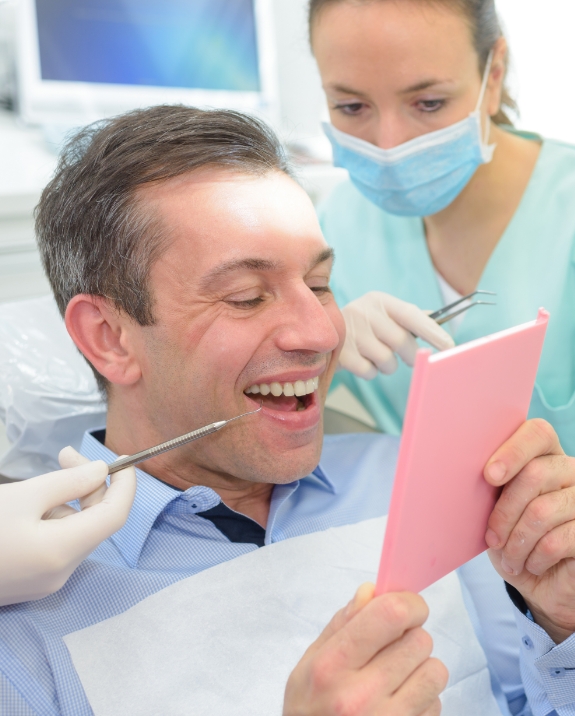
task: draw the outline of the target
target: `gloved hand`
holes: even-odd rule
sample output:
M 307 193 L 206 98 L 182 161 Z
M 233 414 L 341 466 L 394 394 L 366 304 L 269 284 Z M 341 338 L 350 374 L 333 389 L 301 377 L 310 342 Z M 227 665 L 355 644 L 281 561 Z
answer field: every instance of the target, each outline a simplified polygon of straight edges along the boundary
M 70 447 L 61 451 L 59 458 L 63 470 L 43 475 L 18 483 L 0 485 L 0 605 L 10 604 L 43 598 L 61 588 L 75 569 L 98 545 L 121 527 L 127 519 L 135 494 L 136 481 L 134 468 L 128 468 L 112 475 L 110 487 L 106 487 L 107 467 L 103 461 L 89 462 Z M 82 511 L 78 512 L 64 503 L 80 498 Z
M 353 301 L 342 309 L 347 329 L 345 342 L 339 358 L 339 367 L 367 380 L 373 380 L 379 371 L 385 374 L 392 374 L 399 366 L 395 353 L 408 365 L 413 366 L 418 345 L 413 334 L 421 338 L 439 350 L 444 350 L 455 346 L 452 337 L 422 310 L 414 305 L 382 292 L 372 291 Z

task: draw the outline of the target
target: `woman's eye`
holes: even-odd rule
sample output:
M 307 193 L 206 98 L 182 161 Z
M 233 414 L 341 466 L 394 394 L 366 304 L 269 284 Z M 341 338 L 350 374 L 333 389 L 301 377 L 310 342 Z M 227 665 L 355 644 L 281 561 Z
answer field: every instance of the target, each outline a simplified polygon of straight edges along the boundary
M 262 296 L 251 299 L 245 300 L 228 300 L 227 303 L 235 308 L 246 309 L 254 308 L 261 304 L 264 300 Z
M 434 112 L 442 108 L 445 104 L 445 100 L 437 99 L 435 100 L 422 100 L 417 103 L 418 109 L 423 112 Z
M 340 111 L 344 114 L 349 115 L 355 115 L 359 113 L 365 105 L 363 103 L 355 102 L 354 103 L 340 104 L 334 106 L 334 110 Z

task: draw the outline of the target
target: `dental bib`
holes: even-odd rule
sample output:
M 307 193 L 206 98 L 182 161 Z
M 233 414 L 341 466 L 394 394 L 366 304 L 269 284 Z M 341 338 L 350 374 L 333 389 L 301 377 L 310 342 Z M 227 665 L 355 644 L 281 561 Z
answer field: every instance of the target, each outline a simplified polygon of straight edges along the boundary
M 338 609 L 346 605 L 362 582 L 375 581 L 386 517 L 297 537 L 267 546 L 189 577 L 151 596 L 124 613 L 80 631 L 67 635 L 64 639 L 95 716 L 155 716 L 159 714 L 209 716 L 282 716 L 284 690 L 289 674 Z M 452 573 L 422 592 L 431 612 L 425 627 L 434 639 L 434 653 L 447 667 L 451 676 L 442 697 L 442 716 L 501 716 L 491 689 L 486 659 L 466 612 L 457 575 Z

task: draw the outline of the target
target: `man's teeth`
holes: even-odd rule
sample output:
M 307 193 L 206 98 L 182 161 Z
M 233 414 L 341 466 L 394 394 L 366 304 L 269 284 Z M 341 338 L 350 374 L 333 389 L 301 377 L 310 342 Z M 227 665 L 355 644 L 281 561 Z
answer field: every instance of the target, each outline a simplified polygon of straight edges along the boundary
M 287 382 L 282 384 L 278 382 L 274 382 L 270 384 L 255 384 L 245 391 L 246 394 L 260 394 L 264 396 L 271 394 L 276 397 L 283 395 L 290 397 L 294 395 L 298 397 L 312 393 L 319 388 L 319 376 L 306 381 L 298 380 L 293 383 Z

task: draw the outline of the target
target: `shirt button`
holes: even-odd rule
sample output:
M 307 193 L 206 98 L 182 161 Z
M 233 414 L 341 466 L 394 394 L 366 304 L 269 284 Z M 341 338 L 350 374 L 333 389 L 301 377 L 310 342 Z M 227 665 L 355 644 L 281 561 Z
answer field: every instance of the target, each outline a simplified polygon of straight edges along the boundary
M 192 504 L 191 506 L 194 510 L 195 508 L 196 510 L 197 506 L 196 504 Z
M 566 672 L 565 668 L 559 667 L 557 667 L 549 670 L 551 671 L 549 671 L 551 677 L 556 678 L 560 678 L 564 677 Z
M 525 635 L 522 639 L 523 644 L 526 649 L 530 650 L 534 648 L 534 645 L 532 641 L 529 637 L 530 636 Z

